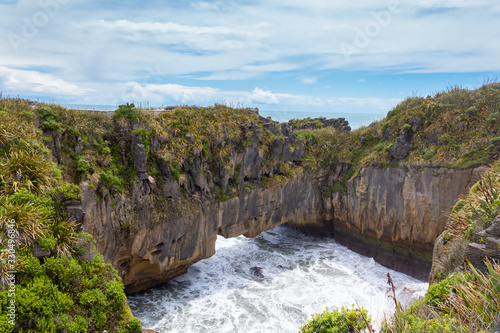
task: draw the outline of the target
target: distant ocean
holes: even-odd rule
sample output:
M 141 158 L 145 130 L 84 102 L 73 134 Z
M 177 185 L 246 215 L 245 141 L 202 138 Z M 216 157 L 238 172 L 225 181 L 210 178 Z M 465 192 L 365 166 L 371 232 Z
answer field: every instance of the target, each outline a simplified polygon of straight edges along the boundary
M 328 119 L 335 118 L 345 118 L 349 123 L 352 129 L 355 129 L 363 126 L 367 126 L 374 121 L 379 120 L 385 117 L 387 113 L 346 113 L 318 111 L 272 111 L 260 110 L 259 114 L 264 117 L 270 116 L 272 120 L 280 122 L 287 122 L 291 119 L 301 119 L 311 117 L 311 118 L 324 117 Z M 63 106 L 71 109 L 105 111 L 113 111 L 117 109 L 118 105 L 94 105 L 72 104 L 60 104 Z
M 69 109 L 84 110 L 108 111 L 113 111 L 117 109 L 119 107 L 116 105 L 94 105 L 74 104 L 60 104 L 60 105 Z
M 260 110 L 259 113 L 261 116 L 266 117 L 270 116 L 272 120 L 280 122 L 287 122 L 291 119 L 301 119 L 309 117 L 313 118 L 324 117 L 328 119 L 335 118 L 345 118 L 349 123 L 352 129 L 370 125 L 374 121 L 379 120 L 385 117 L 387 113 L 374 114 L 376 113 L 342 113 L 336 112 L 314 111 L 270 111 Z

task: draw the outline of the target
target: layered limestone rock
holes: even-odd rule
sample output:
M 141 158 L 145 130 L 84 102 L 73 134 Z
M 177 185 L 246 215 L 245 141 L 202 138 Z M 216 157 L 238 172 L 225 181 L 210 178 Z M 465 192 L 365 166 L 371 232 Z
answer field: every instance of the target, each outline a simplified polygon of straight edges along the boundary
M 300 174 L 288 182 L 253 191 L 223 202 L 198 201 L 185 204 L 186 209 L 176 216 L 163 216 L 156 218 L 151 215 L 159 213 L 173 202 L 151 201 L 152 197 L 147 195 L 151 184 L 145 181 L 134 184 L 130 201 L 124 196 L 119 198 L 108 195 L 97 201 L 96 192 L 87 182 L 83 187 L 85 219 L 84 229 L 91 233 L 96 241 L 98 250 L 118 268 L 128 292 L 134 292 L 151 287 L 186 272 L 187 268 L 198 261 L 209 257 L 215 253 L 215 244 L 217 236 L 232 237 L 243 234 L 248 237 L 254 237 L 263 232 L 284 223 L 293 221 L 296 225 L 313 225 L 322 223 L 321 199 L 310 174 Z M 141 211 L 139 216 L 134 215 Z
M 447 222 L 447 216 L 461 194 L 465 194 L 471 185 L 475 183 L 485 168 L 466 170 L 439 168 L 408 168 L 403 166 L 386 168 L 374 167 L 365 167 L 359 172 L 359 176 L 348 181 L 346 192 L 334 192 L 328 201 L 326 209 L 334 226 L 337 240 L 359 252 L 371 256 L 384 265 L 425 280 L 430 270 L 434 242 L 444 229 Z

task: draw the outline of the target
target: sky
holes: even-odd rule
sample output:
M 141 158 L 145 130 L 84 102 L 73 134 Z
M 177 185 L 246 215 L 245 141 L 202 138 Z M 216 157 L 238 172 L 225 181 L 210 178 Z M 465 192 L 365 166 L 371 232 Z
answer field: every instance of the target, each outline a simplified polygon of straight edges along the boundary
M 212 105 L 217 102 L 235 106 L 256 107 L 262 110 L 370 113 L 385 113 L 407 96 L 426 96 L 456 86 L 473 89 L 500 78 L 500 2 L 496 0 L 357 0 L 300 0 L 180 0 L 172 1 L 150 0 L 137 1 L 127 0 L 0 0 L 0 92 L 5 96 L 18 96 L 35 100 L 68 104 L 114 105 L 130 102 L 159 106 L 174 105 Z

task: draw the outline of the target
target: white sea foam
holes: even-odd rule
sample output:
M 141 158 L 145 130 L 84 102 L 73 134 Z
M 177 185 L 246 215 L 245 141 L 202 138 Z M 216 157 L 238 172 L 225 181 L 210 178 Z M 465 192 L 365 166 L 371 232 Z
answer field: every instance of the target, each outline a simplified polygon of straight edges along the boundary
M 421 295 L 427 288 L 427 284 L 379 265 L 373 259 L 361 256 L 336 243 L 334 239 L 309 237 L 285 227 L 278 227 L 253 239 L 248 239 L 242 236 L 230 239 L 218 238 L 215 255 L 192 266 L 186 274 L 171 281 L 168 284 L 128 297 L 133 313 L 143 322 L 143 326 L 162 332 L 200 333 L 217 332 L 260 332 L 296 332 L 314 313 L 321 312 L 327 307 L 332 308 L 357 304 L 368 309 L 371 316 L 378 322 L 387 313 L 392 313 L 394 306 L 393 302 L 388 296 L 387 273 L 390 272 L 399 294 L 407 302 L 414 295 Z M 252 272 L 252 267 L 260 267 L 263 277 L 257 277 Z

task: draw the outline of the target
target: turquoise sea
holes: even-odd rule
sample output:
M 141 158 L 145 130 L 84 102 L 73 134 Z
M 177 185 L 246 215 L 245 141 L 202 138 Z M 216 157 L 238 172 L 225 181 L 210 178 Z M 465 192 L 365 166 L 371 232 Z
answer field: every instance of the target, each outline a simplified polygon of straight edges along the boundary
M 362 126 L 367 126 L 374 121 L 379 120 L 385 117 L 387 113 L 345 113 L 330 111 L 332 112 L 324 111 L 274 111 L 260 110 L 259 114 L 264 117 L 271 117 L 272 120 L 280 122 L 286 122 L 292 119 L 301 119 L 311 117 L 311 118 L 324 117 L 328 119 L 335 118 L 345 118 L 349 123 L 353 130 Z M 72 104 L 61 104 L 62 106 L 73 109 L 104 111 L 113 111 L 117 109 L 118 105 L 94 105 Z

